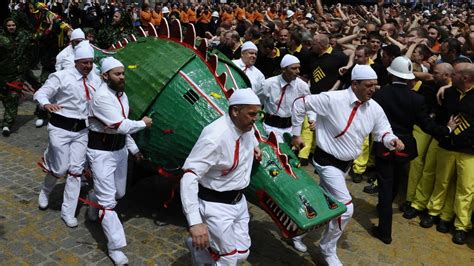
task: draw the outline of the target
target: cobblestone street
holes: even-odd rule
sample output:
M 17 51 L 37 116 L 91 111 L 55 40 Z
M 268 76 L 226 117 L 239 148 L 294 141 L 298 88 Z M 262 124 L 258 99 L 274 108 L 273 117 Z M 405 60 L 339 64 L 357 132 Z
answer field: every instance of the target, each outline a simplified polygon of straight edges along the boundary
M 35 106 L 30 99 L 21 103 L 17 122 L 9 139 L 0 136 L 0 265 L 113 265 L 106 252 L 106 241 L 99 224 L 86 221 L 85 216 L 86 206 L 79 204 L 78 213 L 79 226 L 73 229 L 67 228 L 60 218 L 60 212 L 64 183 L 59 181 L 50 197 L 50 208 L 45 211 L 39 211 L 37 204 L 37 197 L 44 174 L 37 165 L 47 144 L 46 127 L 35 129 L 33 112 Z M 369 235 L 371 225 L 377 221 L 375 212 L 376 196 L 363 193 L 362 189 L 366 182 L 356 184 L 348 179 L 349 188 L 354 197 L 355 215 L 339 243 L 338 254 L 343 263 L 349 265 L 474 265 L 474 234 L 470 231 L 467 245 L 459 246 L 451 242 L 452 235 L 439 233 L 435 228 L 425 229 L 418 226 L 419 218 L 408 220 L 404 219 L 398 209 L 398 205 L 394 203 L 393 240 L 392 245 L 386 245 Z M 181 211 L 179 199 L 173 200 L 168 208 L 162 207 L 165 200 L 169 198 L 169 192 L 172 184 L 155 176 L 131 179 L 126 197 L 119 202 L 117 209 L 125 228 L 128 245 L 124 250 L 130 261 L 130 265 L 190 265 L 190 254 L 183 243 L 187 235 L 185 218 Z M 261 209 L 250 204 L 251 217 L 250 232 L 252 239 L 251 253 L 246 265 L 325 265 L 318 248 L 318 241 L 324 227 L 308 234 L 304 241 L 308 246 L 309 251 L 305 254 L 298 253 L 279 236 L 278 229 Z M 3 116 L 3 107 L 0 112 Z

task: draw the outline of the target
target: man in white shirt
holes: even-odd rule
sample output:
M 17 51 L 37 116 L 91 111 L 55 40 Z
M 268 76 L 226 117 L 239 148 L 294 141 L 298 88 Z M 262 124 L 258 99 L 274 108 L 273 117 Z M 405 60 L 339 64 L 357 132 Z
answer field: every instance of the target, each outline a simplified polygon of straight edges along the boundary
M 122 63 L 112 57 L 103 59 L 101 70 L 104 82 L 97 91 L 91 104 L 91 110 L 89 138 L 87 150 L 87 156 L 93 174 L 94 186 L 94 191 L 88 194 L 93 203 L 89 208 L 88 213 L 89 218 L 94 220 L 100 219 L 102 227 L 107 238 L 109 255 L 116 265 L 128 264 L 128 259 L 121 250 L 126 244 L 124 229 L 114 209 L 117 203 L 116 199 L 121 199 L 125 194 L 127 174 L 128 151 L 133 154 L 137 160 L 141 160 L 143 157 L 133 139 L 130 135 L 152 125 L 152 119 L 146 116 L 142 120 L 136 121 L 128 119 L 129 109 L 128 98 L 124 91 L 124 67 Z
M 352 199 L 345 183 L 345 174 L 351 165 L 352 161 L 360 155 L 363 141 L 365 137 L 372 133 L 375 141 L 382 142 L 388 149 L 400 151 L 404 149 L 404 144 L 393 133 L 389 122 L 382 108 L 371 98 L 377 84 L 377 76 L 374 70 L 368 65 L 356 65 L 353 70 L 351 87 L 341 91 L 325 92 L 315 95 L 307 96 L 296 101 L 293 106 L 292 124 L 293 144 L 296 148 L 304 145 L 300 136 L 301 127 L 305 114 L 309 111 L 314 111 L 318 118 L 318 125 L 316 129 L 316 139 L 317 147 L 314 154 L 313 160 L 315 171 L 320 177 L 320 185 L 330 193 L 337 200 L 346 205 L 347 211 L 339 218 L 331 221 L 320 242 L 321 251 L 329 265 L 342 265 L 336 253 L 337 242 L 353 214 L 353 208 Z
M 58 71 L 68 68 L 75 68 L 74 55 L 74 49 L 85 39 L 85 35 L 83 31 L 79 28 L 72 31 L 70 38 L 70 44 L 59 53 L 56 57 L 55 70 Z M 40 115 L 41 110 L 37 110 L 38 118 L 35 123 L 36 127 L 41 127 L 44 125 L 44 121 L 43 117 L 47 117 L 47 115 L 43 114 Z
M 56 57 L 56 62 L 55 67 L 56 71 L 59 71 L 68 68 L 74 67 L 74 49 L 78 44 L 84 40 L 85 40 L 85 35 L 83 31 L 79 28 L 77 28 L 72 31 L 70 39 L 70 44 L 59 53 Z
M 250 41 L 248 41 L 241 45 L 241 58 L 233 61 L 233 63 L 243 71 L 249 79 L 251 83 L 252 90 L 258 95 L 265 78 L 263 74 L 259 69 L 254 66 L 257 58 L 257 54 L 258 50 L 257 46 Z
M 183 166 L 184 173 L 180 184 L 183 209 L 189 225 L 190 238 L 186 241 L 192 255 L 194 265 L 210 264 L 219 265 L 235 265 L 248 257 L 251 242 L 248 230 L 249 215 L 246 199 L 242 191 L 250 184 L 250 175 L 254 156 L 259 160 L 261 155 L 253 127 L 261 107 L 259 99 L 251 89 L 239 89 L 234 92 L 229 100 L 229 113 L 205 127 Z
M 280 64 L 282 70 L 282 74 L 266 79 L 263 84 L 262 89 L 258 95 L 264 107 L 265 117 L 263 126 L 267 134 L 273 131 L 276 135 L 279 142 L 283 142 L 283 133 L 291 133 L 291 124 L 292 104 L 296 99 L 310 94 L 309 85 L 297 76 L 300 74 L 300 62 L 298 58 L 287 53 L 283 58 Z M 314 122 L 314 114 L 310 119 L 313 124 Z
M 48 198 L 58 178 L 67 176 L 61 212 L 61 217 L 68 227 L 74 227 L 78 225 L 75 215 L 80 189 L 80 184 L 86 158 L 87 136 L 88 132 L 87 121 L 89 114 L 89 104 L 96 89 L 101 83 L 100 78 L 92 72 L 94 54 L 87 46 L 75 50 L 75 67 L 52 73 L 43 86 L 35 93 L 34 98 L 39 104 L 41 108 L 51 113 L 51 118 L 48 125 L 48 132 L 49 142 L 41 165 L 43 169 L 47 173 L 38 198 L 39 208 L 45 210 L 48 206 L 49 202 Z

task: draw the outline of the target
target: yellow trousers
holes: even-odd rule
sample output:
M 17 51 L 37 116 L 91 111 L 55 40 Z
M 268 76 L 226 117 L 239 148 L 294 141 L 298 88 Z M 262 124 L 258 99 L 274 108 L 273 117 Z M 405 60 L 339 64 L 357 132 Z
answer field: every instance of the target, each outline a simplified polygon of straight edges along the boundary
M 421 177 L 416 187 L 414 197 L 413 195 L 411 206 L 416 209 L 420 211 L 426 209 L 428 203 L 432 194 L 436 178 L 436 162 L 438 146 L 438 141 L 434 137 L 431 141 L 426 154 L 424 165 Z
M 361 153 L 358 158 L 354 160 L 352 168 L 354 173 L 357 174 L 362 174 L 366 171 L 367 167 L 375 166 L 374 165 L 374 157 L 370 153 L 372 147 L 372 143 L 373 143 L 372 139 L 367 136 L 364 140 Z
M 418 126 L 414 126 L 413 135 L 416 140 L 418 155 L 415 159 L 410 162 L 409 174 L 408 175 L 406 201 L 413 202 L 416 191 L 417 186 L 422 176 L 426 157 L 428 149 L 432 139 L 432 136 L 427 134 L 421 130 Z
M 315 139 L 314 131 L 312 131 L 309 127 L 308 118 L 309 117 L 305 116 L 301 132 L 301 136 L 305 144 L 305 147 L 299 151 L 298 157 L 302 159 L 308 159 L 310 153 L 314 150 L 315 146 L 315 142 L 314 137 Z
M 437 159 L 438 163 L 436 169 L 436 180 L 432 195 L 427 207 L 429 214 L 435 216 L 440 215 L 446 199 L 447 189 L 450 183 L 455 184 L 454 207 L 454 214 L 456 215 L 454 223 L 456 230 L 468 231 L 472 226 L 471 222 L 472 210 L 472 203 L 474 195 L 474 155 L 459 152 L 449 151 L 439 147 L 437 154 Z M 455 176 L 457 176 L 457 180 L 455 181 Z

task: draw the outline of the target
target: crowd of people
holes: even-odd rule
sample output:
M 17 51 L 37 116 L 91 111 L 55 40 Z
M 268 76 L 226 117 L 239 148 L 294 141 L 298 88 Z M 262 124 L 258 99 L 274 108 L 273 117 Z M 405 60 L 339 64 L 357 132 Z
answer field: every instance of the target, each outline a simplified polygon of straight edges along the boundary
M 98 1 L 70 1 L 52 0 L 45 4 L 53 13 L 39 12 L 31 2 L 10 1 L 11 17 L 5 20 L 0 36 L 0 62 L 7 66 L 0 70 L 0 96 L 5 108 L 2 133 L 7 138 L 13 129 L 19 101 L 27 82 L 36 90 L 35 99 L 38 103 L 36 127 L 42 127 L 50 112 L 48 128 L 50 140 L 43 167 L 51 174 L 45 180 L 39 199 L 40 208 L 46 209 L 48 196 L 58 176 L 68 176 L 61 216 L 68 226 L 78 226 L 74 214 L 86 152 L 95 173 L 103 173 L 91 199 L 102 212 L 90 215 L 100 218 L 109 242 L 109 254 L 115 262 L 125 261 L 125 255 L 118 250 L 125 245 L 125 235 L 113 209 L 116 195 L 124 196 L 123 183 L 113 190 L 105 184 L 114 180 L 100 166 L 104 160 L 112 160 L 119 179 L 123 180 L 125 174 L 119 164 L 128 149 L 140 160 L 140 152 L 129 135 L 152 124 L 146 116 L 142 121 L 128 121 L 126 112 L 118 118 L 103 106 L 117 107 L 117 103 L 107 103 L 107 95 L 121 92 L 118 107 L 128 106 L 123 89 L 123 67 L 120 62 L 110 61 L 111 68 L 102 68 L 102 81 L 95 73 L 90 43 L 105 50 L 120 39 L 143 30 L 161 29 L 163 19 L 180 21 L 185 31 L 194 24 L 199 41 L 206 39 L 215 53 L 224 55 L 247 75 L 251 83 L 251 94 L 234 96 L 228 119 L 211 124 L 194 147 L 200 151 L 216 149 L 216 144 L 230 150 L 228 179 L 240 180 L 237 186 L 212 183 L 217 166 L 203 168 L 203 153 L 192 152 L 185 164 L 182 190 L 183 208 L 190 226 L 189 248 L 212 246 L 212 259 L 225 263 L 234 263 L 248 257 L 248 214 L 240 192 L 231 197 L 238 197 L 239 230 L 222 233 L 221 217 L 207 217 L 199 208 L 222 210 L 222 207 L 207 205 L 200 199 L 224 197 L 219 192 L 241 191 L 248 183 L 247 171 L 238 168 L 245 163 L 235 165 L 234 146 L 237 151 L 242 139 L 242 163 L 259 154 L 248 134 L 261 104 L 264 115 L 264 127 L 267 132 L 275 132 L 279 141 L 283 143 L 283 133 L 290 133 L 302 165 L 312 164 L 321 179 L 321 185 L 348 208 L 341 220 L 331 221 L 319 245 L 329 265 L 340 265 L 336 250 L 337 241 L 355 210 L 344 176 L 348 172 L 353 182 L 359 183 L 366 179 L 370 183 L 363 191 L 378 194 L 379 223 L 371 233 L 385 244 L 392 243 L 392 203 L 399 194 L 407 196 L 399 204 L 406 220 L 420 216 L 420 226 L 426 228 L 436 225 L 436 230 L 446 234 L 454 228 L 452 242 L 463 245 L 471 228 L 474 191 L 474 91 L 474 15 L 468 2 L 432 1 L 423 4 L 377 1 L 371 4 L 343 4 L 323 1 L 271 2 L 210 3 Z M 74 162 L 68 167 L 60 154 L 66 140 L 76 143 Z M 89 131 L 83 122 L 87 117 L 85 109 L 89 101 L 97 114 L 103 114 Z M 86 87 L 86 101 L 62 94 L 69 87 Z M 105 133 L 120 136 L 119 147 L 113 140 L 112 155 L 107 144 L 91 141 L 104 137 Z M 295 249 L 304 253 L 307 249 L 302 235 L 292 239 Z M 217 133 L 222 143 L 205 141 Z M 69 113 L 58 106 L 72 105 Z M 41 76 L 32 74 L 35 69 L 41 69 Z M 207 256 L 197 252 L 193 259 Z M 223 235 L 233 241 L 222 241 Z M 105 95 L 93 99 L 92 94 Z M 196 194 L 199 182 L 199 202 Z M 215 130 L 227 128 L 224 133 Z

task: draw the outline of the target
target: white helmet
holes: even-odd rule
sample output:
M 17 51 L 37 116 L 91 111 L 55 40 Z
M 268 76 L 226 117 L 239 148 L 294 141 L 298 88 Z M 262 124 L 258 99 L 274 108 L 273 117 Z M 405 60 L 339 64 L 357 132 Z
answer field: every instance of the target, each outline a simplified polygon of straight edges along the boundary
M 213 11 L 211 15 L 213 17 L 219 18 L 219 13 L 217 11 Z
M 410 59 L 404 56 L 398 56 L 393 60 L 391 64 L 387 69 L 388 72 L 393 75 L 402 79 L 409 80 L 415 79 L 415 77 L 413 73 L 413 68 L 412 63 Z
M 286 14 L 287 12 L 287 18 L 291 18 L 295 13 L 291 10 L 287 10 Z
M 169 11 L 168 6 L 167 8 L 166 6 L 162 8 L 162 13 L 164 14 L 169 13 Z

